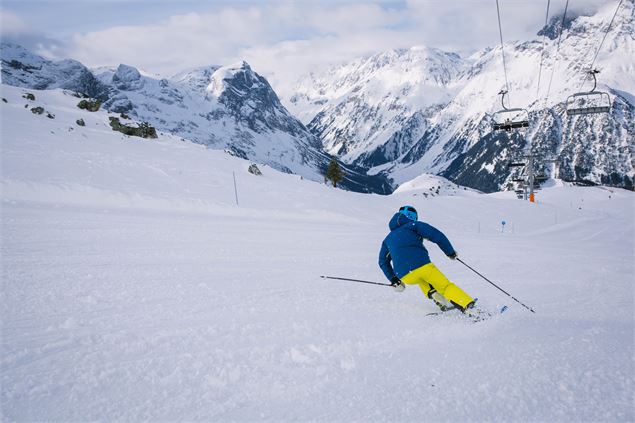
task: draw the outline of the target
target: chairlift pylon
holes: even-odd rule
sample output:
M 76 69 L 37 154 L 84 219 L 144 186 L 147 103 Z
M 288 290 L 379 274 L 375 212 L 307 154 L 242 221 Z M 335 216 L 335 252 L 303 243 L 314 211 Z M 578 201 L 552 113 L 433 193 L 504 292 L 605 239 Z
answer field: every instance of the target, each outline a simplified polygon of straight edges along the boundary
M 502 89 L 499 93 L 501 96 L 501 102 L 503 109 L 493 113 L 492 117 L 494 122 L 492 123 L 493 130 L 500 130 L 511 131 L 512 129 L 527 128 L 529 125 L 529 114 L 527 110 L 522 108 L 507 108 L 504 103 L 504 98 L 508 91 Z
M 579 92 L 571 95 L 567 98 L 566 109 L 567 115 L 571 116 L 576 115 L 580 115 L 604 113 L 610 112 L 611 104 L 609 95 L 605 92 L 595 91 L 597 84 L 596 74 L 600 72 L 596 69 L 592 69 L 587 72 L 593 77 L 594 84 L 592 89 L 587 92 Z

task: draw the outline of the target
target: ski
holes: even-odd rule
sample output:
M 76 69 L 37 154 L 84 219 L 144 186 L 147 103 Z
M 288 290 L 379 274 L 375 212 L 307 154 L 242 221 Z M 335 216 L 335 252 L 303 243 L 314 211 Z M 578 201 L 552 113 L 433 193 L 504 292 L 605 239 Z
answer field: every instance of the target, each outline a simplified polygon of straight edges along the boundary
M 447 308 L 444 310 L 440 310 L 436 312 L 427 313 L 426 316 L 431 316 L 440 315 L 452 310 L 457 310 L 457 307 L 449 307 L 451 308 Z
M 425 315 L 428 316 L 432 316 L 439 315 L 449 312 L 447 311 L 458 310 L 458 307 L 455 305 L 450 306 L 452 307 L 448 307 L 440 310 L 436 312 L 432 312 Z M 478 297 L 474 299 L 474 303 L 475 305 L 478 300 Z
M 476 323 L 482 321 L 487 320 L 497 314 L 501 314 L 508 310 L 508 306 L 504 305 L 499 311 L 499 313 L 493 313 L 483 309 L 475 307 L 465 310 L 465 312 L 461 312 L 457 306 L 444 310 L 440 310 L 436 312 L 427 313 L 426 316 L 438 316 L 443 315 L 456 309 L 462 317 L 463 316 Z M 476 298 L 475 302 L 479 300 Z

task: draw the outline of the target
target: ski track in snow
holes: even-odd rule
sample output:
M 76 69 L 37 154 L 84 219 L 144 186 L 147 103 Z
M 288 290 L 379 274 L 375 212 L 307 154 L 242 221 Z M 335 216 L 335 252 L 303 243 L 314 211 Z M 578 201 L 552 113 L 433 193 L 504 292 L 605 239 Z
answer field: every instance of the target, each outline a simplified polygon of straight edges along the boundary
M 55 109 L 56 120 L 30 114 L 20 103 L 21 90 L 2 87 L 10 105 L 2 105 L 2 352 L 0 362 L 2 421 L 184 421 L 633 421 L 633 277 L 635 200 L 632 192 L 594 188 L 556 187 L 538 192 L 538 204 L 517 201 L 512 193 L 425 198 L 410 191 L 385 197 L 343 192 L 265 168 L 261 178 L 246 174 L 247 162 L 167 137 L 154 141 L 123 137 L 97 125 L 106 118 L 70 107 Z M 414 286 L 399 294 L 382 287 L 319 279 L 322 274 L 384 281 L 376 260 L 392 212 L 405 202 L 416 206 L 422 218 L 445 232 L 466 262 L 537 311 L 533 315 L 461 265 L 446 259 L 436 247 L 427 243 L 434 263 L 489 310 L 509 305 L 507 313 L 474 325 L 458 317 L 430 318 L 433 307 Z M 237 174 L 241 207 L 232 204 L 231 171 Z M 61 130 L 82 116 L 90 129 Z M 46 107 L 65 102 L 63 95 L 53 91 Z

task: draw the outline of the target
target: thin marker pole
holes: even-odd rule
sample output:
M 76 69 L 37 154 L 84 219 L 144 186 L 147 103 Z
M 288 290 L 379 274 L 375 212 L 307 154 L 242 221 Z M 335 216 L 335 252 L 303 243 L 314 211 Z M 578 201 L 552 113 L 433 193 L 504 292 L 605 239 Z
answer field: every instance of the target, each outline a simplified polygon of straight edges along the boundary
M 235 199 L 237 207 L 239 207 L 239 204 L 237 191 L 236 178 L 234 170 L 233 173 L 233 178 L 235 194 Z

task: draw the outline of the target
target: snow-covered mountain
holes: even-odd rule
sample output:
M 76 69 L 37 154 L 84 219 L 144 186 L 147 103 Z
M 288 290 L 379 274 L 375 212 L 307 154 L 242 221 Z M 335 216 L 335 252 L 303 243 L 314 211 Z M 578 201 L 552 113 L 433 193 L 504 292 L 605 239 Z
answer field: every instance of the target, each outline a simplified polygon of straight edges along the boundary
M 2 75 L 4 84 L 36 89 L 63 88 L 101 99 L 105 109 L 114 113 L 122 113 L 137 120 L 148 122 L 158 129 L 213 148 L 229 150 L 234 154 L 285 172 L 298 174 L 313 180 L 323 180 L 322 172 L 332 158 L 324 152 L 320 142 L 302 123 L 287 111 L 265 78 L 254 72 L 246 62 L 228 66 L 210 66 L 184 71 L 170 78 L 162 78 L 142 72 L 132 66 L 122 64 L 113 68 L 99 68 L 93 73 L 78 62 L 69 60 L 53 62 L 32 54 L 19 46 L 4 43 L 2 47 Z M 390 192 L 390 187 L 383 176 L 369 177 L 355 170 L 355 166 L 348 166 L 342 186 L 359 191 Z
M 322 140 L 327 151 L 336 154 L 345 161 L 366 166 L 373 163 L 372 155 L 380 148 L 387 160 L 395 160 L 412 146 L 410 142 L 413 138 L 404 139 L 403 130 L 415 131 L 425 125 L 425 117 L 430 116 L 438 109 L 438 105 L 448 103 L 455 94 L 457 76 L 467 67 L 467 62 L 455 54 L 424 47 L 416 47 L 409 49 L 400 49 L 374 55 L 330 70 L 321 76 L 312 74 L 300 82 L 296 88 L 297 93 L 290 100 L 290 110 L 310 125 L 310 129 Z
M 610 1 L 594 16 L 567 16 L 559 48 L 558 39 L 562 18 L 557 16 L 532 41 L 508 43 L 504 46 L 510 90 L 508 107 L 528 108 L 531 125 L 526 135 L 519 133 L 494 133 L 491 129 L 491 114 L 502 108 L 497 93 L 506 86 L 500 46 L 486 49 L 464 59 L 455 55 L 421 47 L 382 53 L 331 69 L 324 73 L 308 75 L 298 82 L 295 95 L 286 101 L 291 108 L 323 142 L 328 153 L 339 155 L 346 162 L 389 175 L 398 185 L 425 172 L 441 174 L 460 184 L 487 191 L 494 191 L 504 186 L 511 175 L 506 162 L 528 147 L 537 155 L 556 157 L 555 175 L 565 179 L 632 187 L 635 174 L 633 145 L 635 141 L 635 50 L 633 17 L 635 5 L 624 1 L 593 67 L 600 69 L 598 90 L 609 92 L 612 103 L 611 114 L 567 117 L 564 105 L 566 97 L 578 91 L 588 91 L 592 86 L 583 73 L 590 65 L 618 3 Z
M 210 66 L 188 70 L 168 78 L 147 74 L 129 65 L 90 70 L 72 59 L 53 63 L 13 45 L 2 44 L 2 82 L 6 84 L 37 89 L 64 88 L 101 99 L 108 111 L 126 114 L 171 133 L 215 149 L 228 149 L 238 156 L 316 180 L 322 179 L 322 173 L 333 154 L 348 168 L 343 186 L 358 191 L 388 193 L 399 185 L 426 173 L 441 175 L 461 185 L 489 192 L 509 186 L 513 176 L 507 162 L 527 152 L 557 160 L 541 169 L 555 177 L 633 188 L 635 176 L 635 75 L 634 3 L 624 1 L 593 66 L 600 69 L 598 89 L 609 93 L 612 105 L 610 114 L 568 117 L 563 102 L 573 93 L 590 89 L 590 81 L 584 80 L 617 5 L 610 1 L 593 16 L 568 15 L 562 26 L 562 16 L 554 16 L 532 41 L 506 43 L 504 47 L 509 84 L 503 73 L 501 47 L 488 48 L 466 58 L 430 47 L 416 47 L 379 53 L 301 79 L 285 107 L 267 81 L 244 62 L 228 66 Z M 531 125 L 526 132 L 494 133 L 491 128 L 492 114 L 501 108 L 498 92 L 509 85 L 508 106 L 528 109 Z

